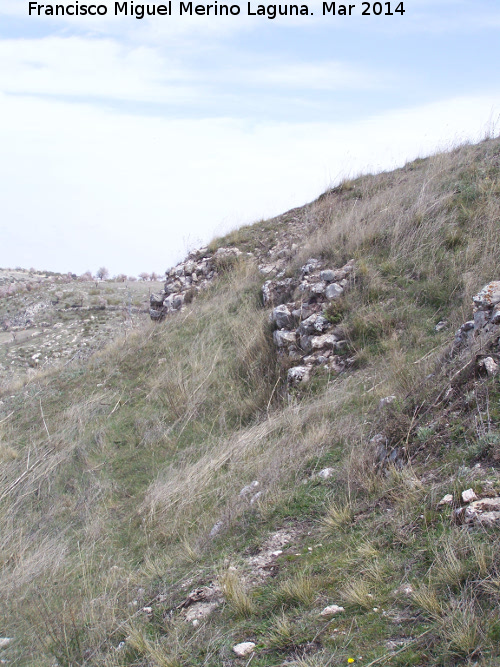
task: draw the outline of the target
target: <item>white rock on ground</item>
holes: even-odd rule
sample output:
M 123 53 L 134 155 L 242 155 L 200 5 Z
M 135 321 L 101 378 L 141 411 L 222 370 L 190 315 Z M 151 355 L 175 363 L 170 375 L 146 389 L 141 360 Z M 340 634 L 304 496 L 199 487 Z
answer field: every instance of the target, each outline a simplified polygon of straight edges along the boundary
M 0 637 L 0 648 L 5 648 L 12 642 L 12 638 L 4 637 Z
M 271 319 L 276 325 L 278 329 L 291 329 L 294 323 L 294 319 L 290 311 L 286 305 L 282 304 L 274 308 L 272 312 Z
M 221 521 L 217 521 L 212 528 L 209 534 L 209 537 L 212 538 L 216 537 L 220 532 L 223 526 L 223 522 Z
M 491 498 L 484 498 L 473 502 L 465 509 L 465 523 L 475 523 L 486 526 L 500 526 L 500 497 L 495 497 Z
M 250 484 L 243 487 L 239 494 L 239 497 L 244 497 L 249 495 L 254 492 L 254 491 L 258 486 L 259 488 L 259 481 L 255 480 L 250 483 Z
M 320 615 L 326 617 L 335 615 L 344 611 L 344 607 L 336 605 L 331 605 L 326 607 L 321 611 Z
M 323 469 L 317 473 L 317 477 L 318 477 L 325 480 L 328 479 L 333 476 L 334 472 L 335 472 L 334 468 L 328 467 Z
M 447 505 L 451 505 L 453 502 L 453 495 L 451 494 L 446 494 L 439 502 L 437 506 L 440 507 Z
M 256 644 L 252 642 L 243 642 L 233 646 L 232 650 L 236 655 L 240 657 L 244 657 L 250 654 L 254 651 Z
M 334 270 L 328 269 L 320 272 L 320 276 L 321 280 L 329 283 L 335 281 L 336 277 L 336 273 Z
M 251 498 L 250 503 L 252 505 L 256 502 L 262 497 L 263 493 L 262 491 L 259 491 Z
M 301 383 L 304 384 L 308 382 L 310 378 L 311 367 L 305 366 L 298 366 L 292 368 L 288 370 L 287 377 L 289 385 L 295 386 Z
M 492 281 L 480 290 L 480 292 L 473 297 L 474 304 L 479 310 L 488 309 L 500 302 L 500 281 Z
M 465 490 L 464 490 L 461 495 L 463 503 L 467 503 L 478 500 L 477 496 L 472 488 Z
M 331 349 L 336 345 L 334 344 L 338 341 L 338 337 L 332 334 L 326 334 L 319 336 L 313 336 L 311 339 L 311 346 L 314 351 L 325 349 Z
M 286 347 L 295 343 L 296 341 L 296 335 L 295 331 L 291 331 L 283 329 L 284 330 L 278 330 L 273 333 L 274 344 L 278 347 Z
M 193 623 L 210 615 L 220 604 L 219 602 L 216 601 L 212 602 L 204 602 L 196 603 L 186 611 L 185 617 L 185 621 Z
M 326 298 L 330 300 L 338 298 L 343 295 L 344 289 L 337 283 L 330 283 L 326 288 L 324 293 L 325 293 Z
M 498 374 L 499 369 L 499 365 L 496 363 L 492 357 L 487 357 L 483 359 L 482 364 L 486 371 L 488 375 L 489 376 L 493 376 L 497 374 Z
M 379 409 L 382 409 L 391 403 L 395 400 L 396 400 L 396 396 L 393 395 L 382 398 L 379 402 Z

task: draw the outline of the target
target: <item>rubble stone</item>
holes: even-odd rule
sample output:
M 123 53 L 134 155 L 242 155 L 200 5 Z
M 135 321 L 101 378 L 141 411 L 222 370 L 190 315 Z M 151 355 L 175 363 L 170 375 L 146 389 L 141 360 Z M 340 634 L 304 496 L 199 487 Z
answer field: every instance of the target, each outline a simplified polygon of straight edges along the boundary
M 256 644 L 253 642 L 243 642 L 233 646 L 233 652 L 239 657 L 245 657 L 249 655 L 254 651 Z
M 340 297 L 343 295 L 344 289 L 337 283 L 331 283 L 326 287 L 325 291 L 325 295 L 327 299 L 332 300 Z

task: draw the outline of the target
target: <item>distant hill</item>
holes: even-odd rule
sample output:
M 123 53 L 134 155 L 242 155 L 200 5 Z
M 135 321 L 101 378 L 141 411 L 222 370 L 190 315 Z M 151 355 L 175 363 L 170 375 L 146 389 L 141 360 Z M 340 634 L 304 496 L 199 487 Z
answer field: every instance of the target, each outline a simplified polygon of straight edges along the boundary
M 76 359 L 83 360 L 114 338 L 141 324 L 147 317 L 150 293 L 158 288 L 160 283 L 131 280 L 93 280 L 86 276 L 79 278 L 75 275 L 36 271 L 0 269 L 0 382 L 4 383 L 23 378 L 26 373 L 32 377 L 34 370 Z

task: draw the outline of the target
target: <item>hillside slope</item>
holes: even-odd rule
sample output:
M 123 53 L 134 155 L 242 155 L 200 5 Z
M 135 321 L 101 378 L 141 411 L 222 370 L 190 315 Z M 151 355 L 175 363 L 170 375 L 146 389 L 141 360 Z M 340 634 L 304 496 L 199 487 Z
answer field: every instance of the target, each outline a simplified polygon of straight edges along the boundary
M 149 295 L 160 287 L 158 283 L 127 280 L 90 280 L 87 274 L 79 278 L 73 274 L 58 274 L 50 272 L 16 269 L 0 269 L 0 383 L 9 384 L 33 374 L 34 370 L 67 363 L 74 359 L 86 359 L 96 350 L 107 344 L 118 334 L 123 335 L 132 328 L 147 319 Z
M 481 301 L 473 322 L 455 332 L 473 317 L 473 298 L 485 284 L 500 278 L 500 140 L 494 139 L 412 163 L 399 170 L 345 182 L 304 207 L 239 230 L 213 242 L 205 252 L 212 259 L 219 248 L 239 248 L 230 261 L 220 262 L 215 278 L 160 323 L 148 322 L 86 360 L 34 373 L 22 386 L 4 386 L 0 413 L 0 658 L 10 665 L 219 666 L 435 665 L 495 665 L 500 663 L 500 514 L 500 390 L 497 373 L 499 327 L 494 309 Z M 277 301 L 264 305 L 262 289 L 267 280 L 290 282 L 284 310 L 297 310 L 287 345 L 277 347 L 276 322 L 269 319 Z M 300 341 L 303 312 L 322 319 L 319 347 Z M 171 275 L 180 293 L 192 288 L 193 267 Z M 310 368 L 304 381 L 291 382 L 289 370 L 298 364 Z M 335 297 L 326 297 L 326 287 L 345 280 Z M 336 272 L 347 264 L 352 267 L 343 279 Z

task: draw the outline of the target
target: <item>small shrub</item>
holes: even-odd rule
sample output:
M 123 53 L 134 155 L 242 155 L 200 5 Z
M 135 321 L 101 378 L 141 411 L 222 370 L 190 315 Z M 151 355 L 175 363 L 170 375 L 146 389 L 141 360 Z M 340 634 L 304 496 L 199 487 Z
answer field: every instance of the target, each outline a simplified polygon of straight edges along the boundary
M 349 307 L 344 297 L 330 301 L 324 312 L 325 317 L 333 324 L 339 324 L 343 320 L 345 315 L 348 311 Z

